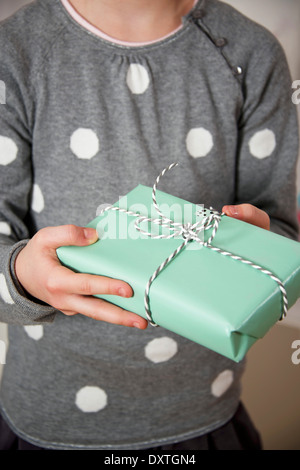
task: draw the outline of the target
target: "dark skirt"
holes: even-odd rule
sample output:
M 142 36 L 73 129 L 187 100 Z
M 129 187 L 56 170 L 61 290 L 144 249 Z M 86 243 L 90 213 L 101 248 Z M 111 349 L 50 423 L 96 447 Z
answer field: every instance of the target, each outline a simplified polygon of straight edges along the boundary
M 171 444 L 148 449 L 144 451 L 152 451 L 177 450 L 258 450 L 262 450 L 262 446 L 260 436 L 258 432 L 255 428 L 247 412 L 242 404 L 240 404 L 235 414 L 231 420 L 221 427 L 207 434 L 191 439 Z M 0 414 L 0 450 L 47 450 L 25 441 L 16 435 L 12 431 L 4 420 Z

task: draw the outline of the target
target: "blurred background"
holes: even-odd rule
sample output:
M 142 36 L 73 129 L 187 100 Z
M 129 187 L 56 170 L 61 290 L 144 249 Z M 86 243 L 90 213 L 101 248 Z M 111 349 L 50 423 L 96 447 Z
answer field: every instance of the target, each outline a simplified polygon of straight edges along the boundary
M 248 354 L 246 370 L 243 381 L 242 399 L 261 435 L 265 450 L 300 450 L 300 353 L 295 357 L 299 360 L 293 361 L 292 356 L 295 351 L 291 345 L 297 340 L 300 348 L 300 300 L 289 310 L 287 318 L 273 327 L 265 337 L 254 345 Z M 293 94 L 292 83 L 300 78 L 300 54 L 298 50 L 300 43 L 300 0 L 227 0 L 224 2 L 231 5 L 252 19 L 268 28 L 278 39 L 284 48 L 288 60 L 292 78 L 291 87 L 291 99 Z M 33 0 L 0 0 L 0 20 L 6 18 L 19 8 Z M 298 218 L 300 223 L 300 159 L 298 165 Z M 0 324 L 0 339 L 7 344 L 6 325 Z M 0 350 L 0 380 L 2 369 L 3 355 Z M 300 121 L 300 104 L 296 105 Z

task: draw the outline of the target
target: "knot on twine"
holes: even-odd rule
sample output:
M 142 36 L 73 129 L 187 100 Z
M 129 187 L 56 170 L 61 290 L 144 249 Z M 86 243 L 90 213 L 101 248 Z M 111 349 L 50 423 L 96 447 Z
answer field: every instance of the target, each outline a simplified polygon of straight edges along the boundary
M 182 238 L 186 239 L 189 241 L 195 239 L 196 239 L 197 235 L 195 231 L 193 230 L 192 225 L 191 223 L 187 223 L 183 225 L 181 230 L 180 232 L 180 236 L 181 234 Z
M 267 275 L 277 283 L 282 295 L 282 312 L 280 321 L 286 316 L 288 308 L 288 302 L 286 290 L 282 282 L 270 271 L 246 259 L 232 253 L 211 245 L 211 243 L 215 236 L 219 227 L 219 224 L 224 213 L 220 213 L 212 208 L 208 209 L 199 208 L 196 215 L 202 215 L 202 219 L 193 224 L 189 222 L 184 224 L 175 222 L 164 215 L 159 208 L 156 199 L 156 194 L 157 186 L 161 178 L 165 173 L 178 165 L 178 163 L 172 163 L 161 172 L 154 183 L 152 193 L 152 198 L 153 204 L 159 216 L 157 219 L 147 217 L 135 212 L 115 206 L 109 206 L 103 209 L 99 215 L 108 210 L 120 211 L 136 218 L 135 227 L 141 233 L 154 239 L 168 239 L 180 237 L 184 240 L 154 272 L 148 281 L 145 289 L 144 300 L 144 304 L 146 316 L 150 324 L 155 327 L 159 326 L 153 320 L 150 308 L 149 293 L 151 285 L 163 269 L 186 247 L 189 242 L 194 241 L 212 250 L 248 265 L 258 270 Z M 144 231 L 139 225 L 144 222 L 150 222 L 169 229 L 169 234 L 160 234 L 156 235 L 151 232 Z M 199 237 L 199 233 L 212 229 L 211 235 L 206 242 Z

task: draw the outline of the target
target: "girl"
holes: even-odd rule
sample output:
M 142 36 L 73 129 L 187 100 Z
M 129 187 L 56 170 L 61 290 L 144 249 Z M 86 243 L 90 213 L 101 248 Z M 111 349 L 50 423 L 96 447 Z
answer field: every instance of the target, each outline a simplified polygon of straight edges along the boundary
M 62 245 L 86 245 L 96 241 L 97 234 L 83 225 L 95 216 L 99 201 L 112 203 L 140 183 L 150 185 L 162 169 L 174 161 L 181 162 L 181 171 L 163 183 L 165 191 L 196 203 L 212 206 L 244 221 L 297 239 L 295 199 L 295 168 L 298 151 L 296 114 L 290 99 L 290 77 L 283 52 L 272 35 L 228 6 L 216 0 L 37 0 L 3 23 L 0 28 L 0 77 L 7 85 L 7 99 L 0 118 L 1 191 L 0 196 L 1 232 L 1 307 L 0 320 L 9 324 L 9 348 L 1 387 L 2 435 L 8 446 L 15 445 L 59 449 L 260 449 L 259 437 L 240 402 L 240 381 L 245 362 L 238 364 L 172 333 L 148 327 L 145 319 L 92 296 L 96 294 L 134 295 L 131 286 L 121 280 L 75 273 L 61 266 L 56 255 L 56 248 Z

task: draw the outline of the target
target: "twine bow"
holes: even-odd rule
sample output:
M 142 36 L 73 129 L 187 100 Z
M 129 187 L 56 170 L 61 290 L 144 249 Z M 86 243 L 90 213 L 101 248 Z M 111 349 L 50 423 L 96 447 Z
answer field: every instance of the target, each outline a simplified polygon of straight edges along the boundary
M 196 213 L 203 215 L 202 219 L 192 224 L 190 222 L 183 224 L 179 222 L 175 222 L 171 219 L 165 216 L 159 209 L 156 199 L 156 194 L 157 186 L 161 178 L 169 171 L 178 165 L 178 163 L 172 163 L 161 172 L 154 183 L 152 193 L 152 201 L 159 218 L 155 219 L 144 216 L 136 212 L 114 206 L 108 206 L 101 211 L 100 215 L 104 212 L 110 210 L 119 211 L 137 218 L 135 222 L 135 228 L 141 233 L 154 239 L 168 239 L 180 237 L 184 240 L 154 272 L 148 281 L 145 289 L 144 298 L 144 304 L 146 316 L 150 324 L 155 327 L 159 326 L 153 320 L 150 306 L 149 293 L 151 285 L 160 273 L 172 260 L 176 258 L 189 242 L 194 241 L 212 250 L 248 265 L 267 275 L 275 281 L 278 285 L 282 295 L 282 312 L 280 321 L 287 315 L 288 305 L 287 293 L 283 284 L 272 272 L 246 259 L 232 253 L 211 245 L 211 243 L 217 232 L 221 219 L 225 214 L 217 211 L 210 207 L 210 209 L 199 209 Z M 142 229 L 139 225 L 144 222 L 150 222 L 169 229 L 170 234 L 159 234 L 155 235 Z M 199 234 L 204 232 L 212 228 L 212 233 L 206 242 L 200 238 Z

